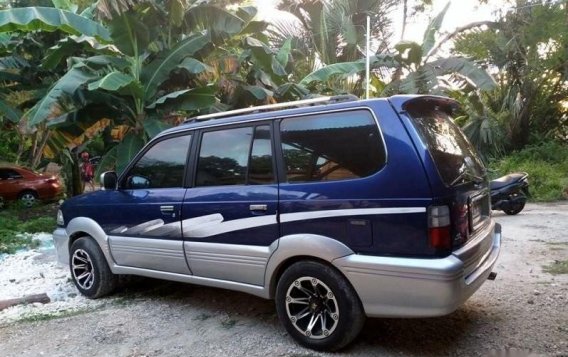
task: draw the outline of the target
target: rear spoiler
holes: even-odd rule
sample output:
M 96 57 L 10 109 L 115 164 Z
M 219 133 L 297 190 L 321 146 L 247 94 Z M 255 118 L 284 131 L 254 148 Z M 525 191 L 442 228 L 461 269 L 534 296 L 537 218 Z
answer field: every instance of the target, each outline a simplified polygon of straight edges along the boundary
M 420 106 L 437 107 L 443 110 L 449 114 L 453 114 L 460 106 L 459 102 L 450 98 L 441 96 L 425 95 L 397 95 L 388 99 L 399 114 L 405 112 L 410 108 Z

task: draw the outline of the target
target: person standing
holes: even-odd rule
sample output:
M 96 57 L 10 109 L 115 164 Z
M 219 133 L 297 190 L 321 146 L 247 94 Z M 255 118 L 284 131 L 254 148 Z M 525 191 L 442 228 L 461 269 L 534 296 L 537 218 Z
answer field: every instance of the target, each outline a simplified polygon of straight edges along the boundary
M 85 188 L 89 187 L 91 192 L 95 190 L 93 178 L 94 178 L 94 167 L 90 160 L 90 156 L 87 151 L 83 151 L 80 155 L 82 163 L 81 164 L 81 178 L 84 184 Z

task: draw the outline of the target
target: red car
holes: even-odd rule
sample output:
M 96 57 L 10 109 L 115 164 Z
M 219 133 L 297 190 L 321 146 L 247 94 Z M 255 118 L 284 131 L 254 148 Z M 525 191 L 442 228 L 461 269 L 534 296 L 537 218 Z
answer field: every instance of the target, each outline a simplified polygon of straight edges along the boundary
M 55 176 L 40 174 L 35 173 L 31 170 L 16 166 L 0 166 L 0 205 L 3 201 L 20 200 L 26 206 L 32 206 L 38 199 L 47 201 L 56 199 L 61 194 L 62 190 L 60 180 Z

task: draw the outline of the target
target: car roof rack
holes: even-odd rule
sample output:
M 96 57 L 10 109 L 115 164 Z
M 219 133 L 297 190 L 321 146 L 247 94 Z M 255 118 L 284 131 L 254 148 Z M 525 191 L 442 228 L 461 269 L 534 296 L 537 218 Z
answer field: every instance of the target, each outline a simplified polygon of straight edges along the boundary
M 357 96 L 349 94 L 347 95 L 341 95 L 320 97 L 296 101 L 286 102 L 239 109 L 203 115 L 186 119 L 183 123 L 188 123 L 232 116 L 238 114 L 253 113 L 257 113 L 287 108 L 295 108 L 305 106 L 320 104 L 332 104 L 342 102 L 360 100 Z

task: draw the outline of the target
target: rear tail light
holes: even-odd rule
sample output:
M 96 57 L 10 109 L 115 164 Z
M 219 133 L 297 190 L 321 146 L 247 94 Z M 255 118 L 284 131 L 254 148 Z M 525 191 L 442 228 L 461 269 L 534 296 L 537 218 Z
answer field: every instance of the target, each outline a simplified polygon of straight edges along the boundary
M 451 249 L 451 227 L 450 210 L 448 206 L 430 206 L 428 209 L 428 233 L 430 246 L 435 249 Z
M 46 183 L 52 184 L 56 184 L 60 182 L 59 181 L 57 178 L 53 177 L 52 177 L 48 179 L 47 178 Z

